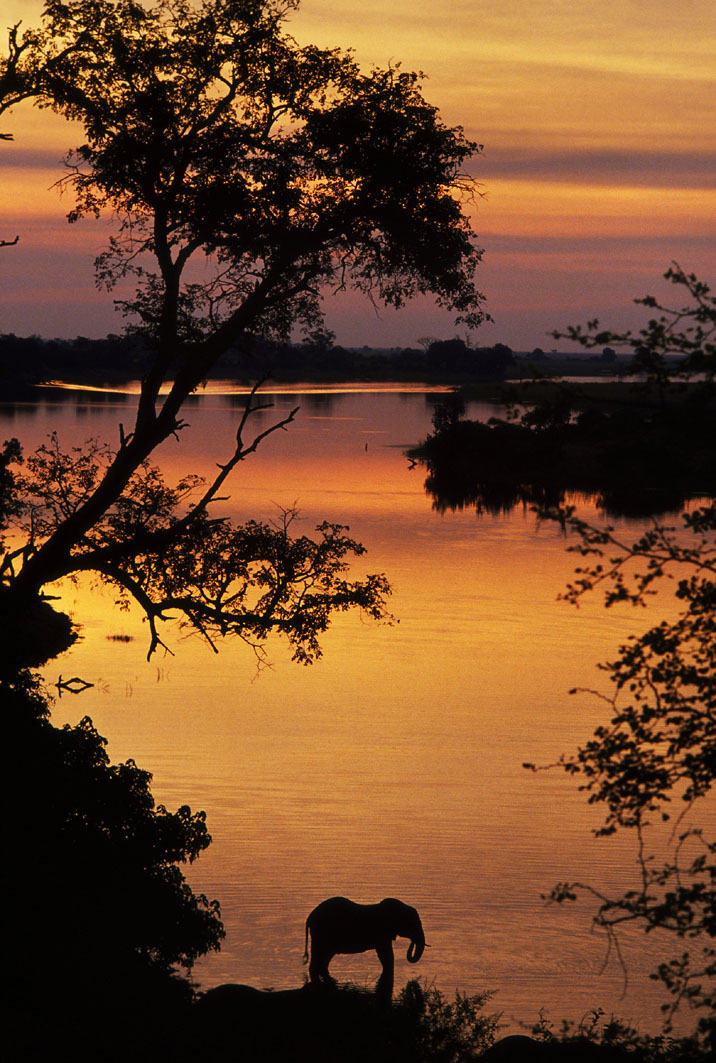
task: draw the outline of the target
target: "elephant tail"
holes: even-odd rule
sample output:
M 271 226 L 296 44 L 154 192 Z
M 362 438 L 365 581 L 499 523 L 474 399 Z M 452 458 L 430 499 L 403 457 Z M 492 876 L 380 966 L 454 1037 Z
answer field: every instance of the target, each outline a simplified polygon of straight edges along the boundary
M 310 920 L 310 916 L 306 921 L 305 932 L 305 947 L 303 957 L 303 965 L 307 965 L 309 957 L 308 952 L 308 937 Z

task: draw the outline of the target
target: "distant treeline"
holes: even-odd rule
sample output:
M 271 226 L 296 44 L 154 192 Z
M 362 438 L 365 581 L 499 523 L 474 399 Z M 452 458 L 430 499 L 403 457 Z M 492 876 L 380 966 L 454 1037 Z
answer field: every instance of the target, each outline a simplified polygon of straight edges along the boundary
M 243 348 L 227 351 L 215 371 L 215 377 L 228 378 L 244 383 L 268 375 L 275 381 L 418 380 L 461 383 L 471 381 L 504 379 L 514 372 L 515 359 L 510 348 L 499 343 L 491 347 L 471 347 L 462 339 L 435 340 L 417 348 L 387 351 L 374 349 L 348 350 L 322 337 L 316 340 L 297 344 L 280 344 L 256 338 L 251 340 Z M 141 337 L 111 335 L 102 339 L 77 338 L 48 340 L 35 336 L 23 338 L 7 334 L 0 336 L 0 389 L 5 400 L 20 397 L 38 383 L 59 380 L 91 386 L 118 385 L 141 378 L 150 364 L 152 351 Z

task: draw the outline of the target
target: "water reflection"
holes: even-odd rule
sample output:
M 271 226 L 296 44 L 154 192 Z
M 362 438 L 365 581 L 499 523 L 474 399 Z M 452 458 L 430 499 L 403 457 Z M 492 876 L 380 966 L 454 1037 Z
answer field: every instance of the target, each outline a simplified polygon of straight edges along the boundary
M 622 486 L 607 490 L 587 492 L 545 484 L 505 482 L 498 479 L 466 485 L 465 480 L 448 472 L 432 472 L 425 480 L 425 491 L 431 498 L 433 507 L 438 513 L 457 512 L 473 508 L 478 516 L 485 514 L 496 515 L 507 514 L 517 507 L 530 508 L 543 512 L 581 500 L 590 499 L 607 518 L 626 517 L 637 519 L 680 512 L 693 496 L 674 486 L 634 485 L 630 488 Z
M 432 498 L 432 506 L 438 513 L 456 512 L 474 508 L 477 514 L 501 515 L 508 514 L 518 506 L 546 509 L 563 504 L 566 497 L 566 492 L 537 485 L 493 482 L 476 484 L 466 489 L 464 482 L 450 482 L 450 476 L 429 475 L 425 481 L 425 490 Z
M 367 548 L 366 570 L 387 572 L 396 590 L 390 607 L 401 623 L 376 628 L 351 615 L 340 617 L 323 640 L 325 657 L 310 669 L 297 668 L 280 647 L 272 647 L 273 668 L 255 683 L 252 654 L 239 644 L 226 645 L 218 656 L 177 630 L 169 643 L 177 655 L 146 663 L 146 631 L 138 615 L 117 610 L 113 597 L 81 584 L 60 587 L 61 603 L 83 622 L 83 638 L 47 675 L 80 676 L 95 686 L 54 706 L 56 724 L 92 717 L 115 762 L 131 757 L 154 774 L 153 791 L 159 802 L 205 809 L 214 844 L 187 872 L 195 889 L 220 899 L 227 936 L 222 952 L 201 962 L 195 974 L 204 987 L 232 981 L 288 989 L 301 983 L 305 916 L 324 897 L 344 895 L 366 903 L 395 895 L 418 910 L 430 945 L 420 963 L 422 976 L 449 992 L 494 989 L 507 1026 L 535 1020 L 541 1006 L 575 1019 L 597 1005 L 654 1028 L 660 997 L 645 975 L 658 951 L 639 935 L 626 940 L 631 985 L 624 1000 L 618 966 L 599 976 L 605 944 L 591 933 L 586 908 L 545 909 L 540 897 L 555 881 L 586 878 L 614 889 L 638 871 L 628 842 L 589 835 L 598 818 L 565 776 L 528 776 L 523 761 L 546 762 L 588 738 L 602 714 L 593 699 L 567 697 L 570 687 L 600 685 L 597 666 L 635 627 L 632 613 L 587 603 L 577 612 L 556 600 L 574 565 L 556 528 L 538 526 L 529 511 L 498 508 L 476 523 L 473 512 L 434 511 L 425 496 L 421 470 L 409 468 L 401 449 L 427 435 L 431 413 L 429 398 L 387 393 L 330 395 L 316 403 L 301 394 L 298 421 L 242 465 L 216 515 L 264 519 L 297 500 L 307 529 L 324 518 L 346 523 Z M 232 446 L 238 415 L 231 396 L 201 396 L 179 441 L 169 440 L 156 455 L 170 481 L 192 470 L 209 475 Z M 66 447 L 90 434 L 117 441 L 117 409 L 93 405 L 80 425 L 70 404 L 40 410 L 22 425 L 26 451 L 57 427 Z M 375 956 L 337 956 L 333 973 L 362 982 L 375 981 Z M 396 987 L 414 973 L 399 953 L 395 968 Z M 285 392 L 256 424 L 295 403 Z
M 658 432 L 665 418 L 644 430 L 611 419 L 581 416 L 577 421 L 538 427 L 494 418 L 490 421 L 460 419 L 461 409 L 438 404 L 433 416 L 435 428 L 420 447 L 412 448 L 409 455 L 428 469 L 424 487 L 438 513 L 474 508 L 478 515 L 507 513 L 517 506 L 534 506 L 541 510 L 563 504 L 569 494 L 590 495 L 607 516 L 645 517 L 679 511 L 691 499 L 716 492 L 716 439 L 711 425 L 694 419 L 690 435 L 676 422 L 662 440 Z

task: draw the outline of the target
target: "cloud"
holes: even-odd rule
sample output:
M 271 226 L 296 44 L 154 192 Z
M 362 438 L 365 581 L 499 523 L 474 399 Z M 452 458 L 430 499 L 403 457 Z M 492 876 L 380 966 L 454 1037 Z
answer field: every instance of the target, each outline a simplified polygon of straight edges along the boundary
M 557 181 L 591 185 L 597 184 L 659 188 L 688 188 L 714 190 L 714 156 L 712 152 L 693 151 L 644 150 L 607 147 L 575 147 L 567 150 L 560 148 L 542 151 L 514 146 L 500 146 L 493 150 L 489 148 L 471 164 L 473 173 L 489 185 L 490 178 L 503 178 L 517 180 Z

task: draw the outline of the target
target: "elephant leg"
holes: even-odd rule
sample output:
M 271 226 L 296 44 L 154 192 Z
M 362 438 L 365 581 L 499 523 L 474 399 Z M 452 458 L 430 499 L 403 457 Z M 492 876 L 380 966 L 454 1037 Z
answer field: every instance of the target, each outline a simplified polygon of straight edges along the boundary
M 383 969 L 376 986 L 376 991 L 382 996 L 392 998 L 394 979 L 394 959 L 392 945 L 389 941 L 388 943 L 377 946 L 376 951 Z
M 328 968 L 329 964 L 335 953 L 329 952 L 324 952 L 313 948 L 309 965 L 309 976 L 311 982 L 317 984 L 321 982 L 333 984 L 336 982 L 330 974 Z

